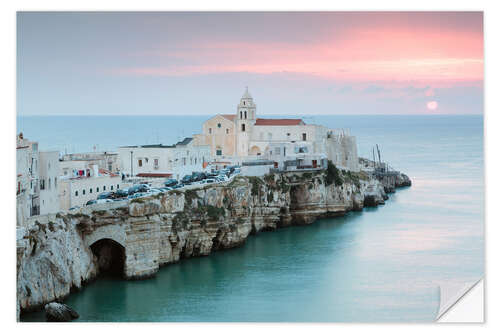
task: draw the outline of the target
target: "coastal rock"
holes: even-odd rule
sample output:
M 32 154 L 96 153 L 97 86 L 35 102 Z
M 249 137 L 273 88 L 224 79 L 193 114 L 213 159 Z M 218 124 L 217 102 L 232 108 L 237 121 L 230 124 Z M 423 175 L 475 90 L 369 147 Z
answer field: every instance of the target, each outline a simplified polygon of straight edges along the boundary
M 367 207 L 374 207 L 379 205 L 383 205 L 388 198 L 387 194 L 385 192 L 384 187 L 381 183 L 373 182 L 366 188 L 364 195 L 364 206 Z
M 79 318 L 79 316 L 77 312 L 67 305 L 54 302 L 45 305 L 45 310 L 46 320 L 49 322 L 68 322 L 73 320 Z
M 325 171 L 315 172 L 292 172 L 261 177 L 236 177 L 228 184 L 213 184 L 194 190 L 179 190 L 118 204 L 110 203 L 108 210 L 104 203 L 98 207 L 87 206 L 74 215 L 69 213 L 31 218 L 29 227 L 18 240 L 18 257 L 17 293 L 20 312 L 39 309 L 43 305 L 66 296 L 73 290 L 79 289 L 82 284 L 95 278 L 100 271 L 112 267 L 121 269 L 125 279 L 139 279 L 153 276 L 161 266 L 177 262 L 184 258 L 208 255 L 215 251 L 241 246 L 251 234 L 293 225 L 311 224 L 318 218 L 340 216 L 352 210 L 360 210 L 364 207 L 383 204 L 387 196 L 382 182 L 365 174 L 343 173 L 341 184 L 327 184 Z M 406 178 L 402 177 L 400 183 L 407 183 Z
M 395 185 L 397 187 L 402 187 L 411 186 L 412 184 L 412 183 L 410 179 L 406 174 L 400 173 L 396 176 Z

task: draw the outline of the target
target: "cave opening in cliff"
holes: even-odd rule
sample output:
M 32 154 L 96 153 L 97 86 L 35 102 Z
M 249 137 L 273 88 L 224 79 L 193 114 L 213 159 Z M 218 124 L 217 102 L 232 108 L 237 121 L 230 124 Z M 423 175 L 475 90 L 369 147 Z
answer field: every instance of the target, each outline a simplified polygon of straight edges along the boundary
M 98 269 L 98 273 L 108 275 L 119 276 L 124 277 L 125 259 L 125 249 L 122 245 L 115 241 L 111 239 L 102 239 L 96 242 L 91 245 L 91 249 L 93 253 L 97 259 Z

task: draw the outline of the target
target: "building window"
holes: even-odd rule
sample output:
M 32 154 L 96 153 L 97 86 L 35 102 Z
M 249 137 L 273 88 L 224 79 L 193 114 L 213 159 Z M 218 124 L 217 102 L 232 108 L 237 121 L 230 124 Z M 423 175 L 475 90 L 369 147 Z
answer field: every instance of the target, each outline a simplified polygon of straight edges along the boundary
M 213 129 L 209 128 L 209 134 L 212 134 L 212 130 Z
M 115 189 L 114 188 L 112 184 L 111 186 L 111 190 Z
M 40 182 L 40 189 L 43 190 L 45 189 L 45 179 L 41 179 Z
M 245 105 L 245 103 L 247 102 L 243 101 L 243 105 Z
M 222 155 L 222 151 L 223 150 L 220 149 L 216 150 L 216 154 L 217 156 L 221 156 Z
M 306 133 L 302 133 L 302 140 L 305 141 L 306 141 Z
M 82 190 L 82 195 L 85 195 L 85 189 Z
M 217 126 L 219 128 L 221 128 L 221 123 L 218 123 Z
M 18 194 L 20 194 L 21 190 L 21 184 L 18 180 L 17 193 Z
M 103 186 L 103 191 L 106 191 L 106 186 Z
M 246 120 L 247 118 L 247 111 L 244 111 L 244 116 Z
M 118 185 L 117 183 L 116 188 L 119 189 L 119 184 Z
M 51 180 L 49 177 L 48 182 L 48 188 L 50 191 L 51 187 Z
M 92 188 L 90 188 L 89 191 L 89 193 L 92 193 Z
M 229 134 L 229 129 L 226 129 L 226 134 Z
M 276 155 L 280 155 L 280 147 L 276 147 L 275 149 L 275 153 Z
M 240 113 L 240 119 L 243 119 L 243 114 L 241 110 Z
M 186 158 L 184 157 L 182 159 L 184 167 L 186 164 Z
M 154 159 L 154 168 L 157 169 L 159 168 L 159 159 Z
M 78 191 L 75 191 L 75 196 L 78 196 Z
M 99 192 L 99 187 L 97 187 L 96 190 L 96 192 Z
M 142 159 L 139 159 L 138 162 L 138 166 L 141 167 L 142 167 Z
M 290 137 L 290 133 L 287 133 L 287 139 L 291 138 Z
M 54 177 L 54 187 L 57 188 L 57 177 Z
M 110 161 L 108 164 L 108 169 L 111 173 L 112 171 L 112 164 Z
M 245 132 L 245 124 L 242 124 L 241 127 L 241 131 L 244 132 Z

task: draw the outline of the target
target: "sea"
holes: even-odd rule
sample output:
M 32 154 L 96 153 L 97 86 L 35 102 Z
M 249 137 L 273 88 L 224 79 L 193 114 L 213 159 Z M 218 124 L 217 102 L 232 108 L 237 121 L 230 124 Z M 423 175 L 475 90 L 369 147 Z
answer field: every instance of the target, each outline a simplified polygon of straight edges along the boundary
M 371 158 L 374 145 L 378 145 L 383 160 L 412 179 L 412 186 L 398 190 L 390 196 L 385 205 L 349 213 L 342 217 L 322 219 L 309 226 L 296 226 L 250 236 L 242 247 L 215 253 L 207 257 L 193 258 L 162 267 L 154 278 L 138 281 L 125 281 L 113 276 L 103 276 L 66 298 L 65 302 L 80 314 L 78 321 L 229 322 L 429 322 L 435 320 L 439 310 L 440 286 L 452 284 L 466 284 L 481 278 L 484 273 L 484 182 L 483 115 L 454 116 L 444 115 L 408 116 L 306 116 L 306 123 L 322 124 L 331 128 L 348 128 L 357 139 L 359 156 Z M 160 143 L 172 144 L 201 131 L 201 124 L 208 116 L 50 116 L 44 117 L 17 117 L 17 130 L 23 132 L 25 137 L 39 142 L 39 150 L 57 150 L 61 152 L 112 151 L 123 145 Z M 32 312 L 21 315 L 21 321 L 44 321 L 43 312 Z

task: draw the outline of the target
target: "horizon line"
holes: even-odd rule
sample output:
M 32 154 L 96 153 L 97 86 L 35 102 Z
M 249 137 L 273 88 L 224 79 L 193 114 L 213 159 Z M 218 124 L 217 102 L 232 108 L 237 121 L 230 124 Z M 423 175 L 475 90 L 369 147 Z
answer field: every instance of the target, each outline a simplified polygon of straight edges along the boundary
M 362 113 L 358 114 L 311 114 L 307 115 L 289 114 L 263 114 L 263 116 L 295 116 L 305 118 L 312 116 L 475 116 L 484 115 L 484 111 L 480 113 L 410 113 L 406 114 L 400 113 L 395 114 L 389 113 L 365 114 Z M 79 116 L 88 117 L 99 117 L 122 116 L 126 117 L 128 116 L 133 117 L 142 116 L 146 117 L 161 116 L 180 116 L 184 117 L 199 116 L 213 116 L 218 115 L 223 113 L 209 114 L 137 114 L 90 114 L 30 114 L 24 115 L 16 114 L 16 117 L 53 117 L 60 116 L 75 117 Z

